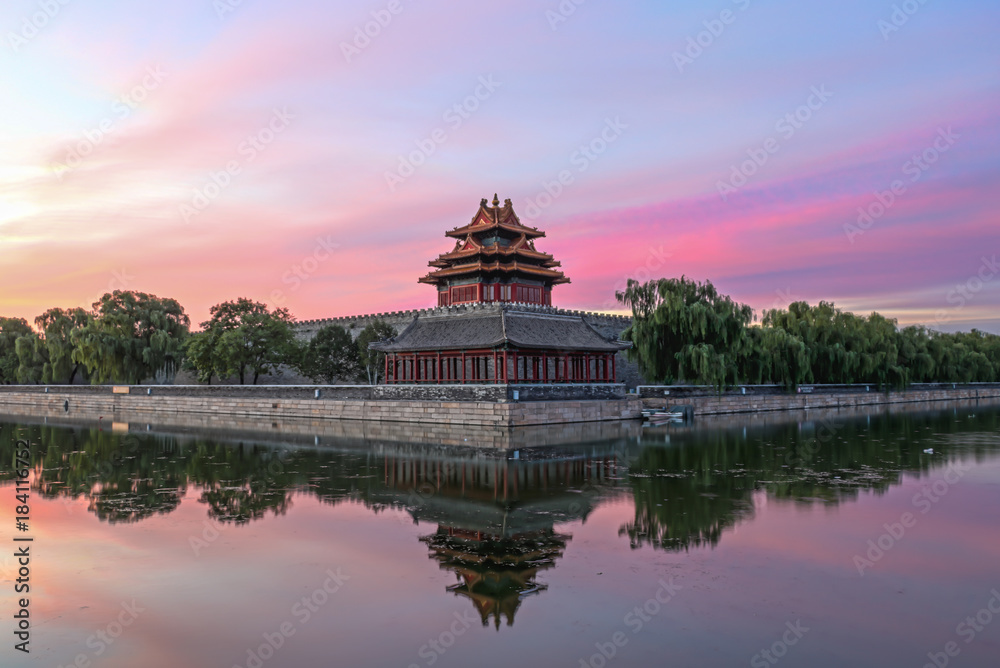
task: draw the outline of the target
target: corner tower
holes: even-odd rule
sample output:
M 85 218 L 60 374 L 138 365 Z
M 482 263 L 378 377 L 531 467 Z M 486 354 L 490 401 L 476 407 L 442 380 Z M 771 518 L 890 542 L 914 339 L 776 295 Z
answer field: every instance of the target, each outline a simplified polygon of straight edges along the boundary
M 445 233 L 456 240 L 454 248 L 428 263 L 434 269 L 418 282 L 434 285 L 438 292 L 437 306 L 476 302 L 511 302 L 551 305 L 552 286 L 571 282 L 557 267 L 562 265 L 550 255 L 535 249 L 535 239 L 546 236 L 543 231 L 522 225 L 508 198 L 501 207 L 496 193 L 492 205 L 484 198 L 469 224 Z

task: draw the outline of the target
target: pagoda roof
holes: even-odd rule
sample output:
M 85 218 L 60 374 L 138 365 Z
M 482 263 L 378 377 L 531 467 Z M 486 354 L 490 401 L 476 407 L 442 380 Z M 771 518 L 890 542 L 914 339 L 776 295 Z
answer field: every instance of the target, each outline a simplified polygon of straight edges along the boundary
M 388 352 L 409 352 L 497 348 L 506 346 L 523 349 L 571 351 L 614 352 L 631 347 L 628 342 L 607 340 L 580 317 L 523 311 L 512 305 L 499 304 L 476 312 L 428 316 L 418 316 L 406 329 L 395 337 L 370 344 L 372 349 Z
M 549 267 L 561 266 L 560 262 L 556 261 L 551 254 L 537 251 L 529 241 L 523 236 L 514 243 L 508 246 L 503 246 L 496 244 L 482 245 L 475 238 L 470 236 L 463 248 L 461 240 L 456 244 L 456 248 L 450 252 L 441 254 L 436 260 L 431 261 L 429 265 L 433 267 L 450 267 L 457 261 L 474 258 L 479 255 L 502 256 L 518 256 L 530 260 L 538 260 L 540 266 Z
M 550 279 L 553 285 L 558 284 L 569 283 L 570 281 L 562 272 L 542 266 L 522 263 L 515 261 L 508 263 L 502 263 L 498 261 L 484 262 L 480 260 L 472 263 L 450 266 L 436 270 L 419 279 L 418 282 L 433 284 L 444 278 L 472 274 L 488 272 L 519 273 L 530 274 L 542 279 Z
M 458 237 L 464 237 L 470 234 L 478 234 L 501 229 L 518 234 L 522 234 L 529 238 L 545 237 L 545 233 L 535 228 L 522 225 L 514 210 L 510 199 L 506 199 L 503 206 L 499 206 L 498 196 L 494 195 L 493 206 L 490 206 L 486 199 L 482 199 L 478 210 L 468 225 L 445 232 L 447 236 Z

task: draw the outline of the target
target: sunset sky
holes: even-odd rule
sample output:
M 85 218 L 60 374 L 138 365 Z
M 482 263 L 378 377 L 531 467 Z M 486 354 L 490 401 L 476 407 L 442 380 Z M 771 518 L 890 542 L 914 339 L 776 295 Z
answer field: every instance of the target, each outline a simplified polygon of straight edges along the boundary
M 435 305 L 434 288 L 416 283 L 433 257 L 451 248 L 443 231 L 469 222 L 483 197 L 511 198 L 523 222 L 547 231 L 537 248 L 554 254 L 573 283 L 554 290 L 556 306 L 614 311 L 613 292 L 628 278 L 689 275 L 760 310 L 820 298 L 857 312 L 877 310 L 906 324 L 920 322 L 945 330 L 980 328 L 1000 333 L 1000 45 L 1000 4 L 983 0 L 706 1 L 510 0 L 494 3 L 448 3 L 425 0 L 176 0 L 154 3 L 118 0 L 6 0 L 0 11 L 0 315 L 33 318 L 51 306 L 87 306 L 110 289 L 132 289 L 178 299 L 197 324 L 215 303 L 242 296 L 285 306 L 300 320 Z

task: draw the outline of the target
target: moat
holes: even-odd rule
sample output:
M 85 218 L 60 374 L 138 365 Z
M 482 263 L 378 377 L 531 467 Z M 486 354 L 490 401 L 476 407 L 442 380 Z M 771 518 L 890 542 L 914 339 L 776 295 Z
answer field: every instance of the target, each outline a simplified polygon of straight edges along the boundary
M 1 417 L 3 524 L 14 534 L 14 442 L 22 437 L 31 443 L 31 658 L 3 649 L 14 665 L 122 667 L 411 666 L 920 666 L 943 657 L 961 666 L 989 666 L 1000 653 L 1000 493 L 1000 404 L 963 402 L 938 405 L 698 419 L 693 425 L 643 428 L 634 422 L 573 427 L 577 431 L 514 431 L 487 442 L 486 429 L 452 434 L 398 430 L 310 434 L 308 427 L 117 423 Z M 0 558 L 6 598 L 10 601 L 18 566 L 9 554 Z

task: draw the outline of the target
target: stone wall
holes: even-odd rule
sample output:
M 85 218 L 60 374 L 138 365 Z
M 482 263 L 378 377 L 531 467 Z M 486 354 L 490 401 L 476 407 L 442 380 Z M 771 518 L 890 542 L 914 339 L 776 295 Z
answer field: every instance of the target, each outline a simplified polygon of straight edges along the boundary
M 130 396 L 143 396 L 154 404 L 162 398 L 193 397 L 204 398 L 263 399 L 341 401 L 398 401 L 402 400 L 464 402 L 521 402 L 626 399 L 625 387 L 620 384 L 476 384 L 463 384 L 382 385 L 264 386 L 215 385 L 115 386 L 0 386 L 0 404 L 5 396 L 12 393 L 40 395 L 41 400 L 53 393 L 77 398 L 114 396 L 116 389 Z
M 522 402 L 361 399 L 345 400 L 287 398 L 246 393 L 242 396 L 209 395 L 189 396 L 179 393 L 123 394 L 51 391 L 47 393 L 6 389 L 0 393 L 0 412 L 18 414 L 102 417 L 110 423 L 120 421 L 117 416 L 127 414 L 154 416 L 181 413 L 202 413 L 264 419 L 297 418 L 319 420 L 352 420 L 425 423 L 458 427 L 465 425 L 502 427 L 636 419 L 641 416 L 641 403 L 638 399 L 616 400 L 577 400 Z
M 296 322 L 296 337 L 301 341 L 310 341 L 321 327 L 334 324 L 342 326 L 356 339 L 369 324 L 379 320 L 391 325 L 399 334 L 419 315 L 435 315 L 470 312 L 493 304 L 480 304 L 476 303 L 442 307 L 366 314 Z M 604 337 L 618 338 L 631 323 L 631 317 L 593 312 L 563 309 L 555 307 L 526 304 L 515 304 L 527 311 L 580 316 Z M 625 353 L 617 353 L 616 362 L 618 380 L 631 388 L 643 382 L 636 363 L 629 361 Z M 279 374 L 263 376 L 259 379 L 260 384 L 275 385 L 307 385 L 312 382 L 288 367 L 282 367 Z M 193 385 L 198 381 L 192 372 L 180 371 L 173 383 L 183 385 Z M 236 379 L 227 379 L 221 384 L 235 384 Z
M 826 408 L 851 408 L 876 405 L 963 400 L 974 400 L 1000 398 L 1000 386 L 985 386 L 981 387 L 963 386 L 952 388 L 938 386 L 933 389 L 911 389 L 904 391 L 881 392 L 877 391 L 838 391 L 791 394 L 784 393 L 762 394 L 749 393 L 745 395 L 739 394 L 712 395 L 708 394 L 679 396 L 672 391 L 668 397 L 648 398 L 642 400 L 647 408 L 686 404 L 693 406 L 696 416 L 701 415 L 740 413 L 751 413 Z
M 476 303 L 443 307 L 369 314 L 298 322 L 297 327 L 298 335 L 301 340 L 310 340 L 321 327 L 332 324 L 337 324 L 346 328 L 355 339 L 367 325 L 377 320 L 382 320 L 396 329 L 397 333 L 402 332 L 419 315 L 440 315 L 450 313 L 459 313 L 472 312 L 485 306 L 491 307 L 495 304 L 480 304 Z M 519 309 L 535 312 L 579 316 L 604 337 L 617 339 L 631 324 L 631 317 L 627 316 L 576 310 L 563 309 L 556 307 L 527 304 L 515 304 Z M 631 388 L 643 382 L 636 363 L 629 361 L 625 353 L 618 353 L 616 357 L 616 368 L 619 381 Z

